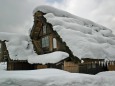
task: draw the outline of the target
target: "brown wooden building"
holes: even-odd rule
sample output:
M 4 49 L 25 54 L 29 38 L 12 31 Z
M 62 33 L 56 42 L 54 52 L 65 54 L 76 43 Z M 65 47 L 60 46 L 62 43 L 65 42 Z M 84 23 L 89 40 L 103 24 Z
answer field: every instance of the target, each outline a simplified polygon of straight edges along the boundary
M 81 61 L 78 57 L 74 56 L 72 51 L 69 48 L 66 43 L 62 41 L 62 39 L 59 34 L 55 31 L 54 32 L 52 24 L 48 23 L 45 17 L 43 16 L 46 14 L 40 11 L 37 11 L 34 15 L 34 24 L 32 29 L 31 32 L 30 36 L 34 45 L 35 50 L 38 54 L 42 54 L 49 53 L 56 51 L 63 51 L 68 53 L 69 55 L 69 57 L 63 61 L 62 62 L 62 63 L 60 68 L 67 71 L 71 72 L 75 72 L 88 73 L 95 74 L 101 71 L 106 71 L 108 70 L 107 65 L 108 64 L 104 65 L 105 64 L 104 59 L 95 59 L 87 58 L 81 59 L 85 62 L 83 63 L 81 63 Z M 99 62 L 103 62 L 103 63 L 99 65 Z
M 113 60 L 111 63 L 111 64 L 108 62 L 104 62 L 104 59 L 96 59 L 86 58 L 82 59 L 82 60 L 75 56 L 68 46 L 67 46 L 66 42 L 64 42 L 60 36 L 53 28 L 52 24 L 48 23 L 45 17 L 43 16 L 47 13 L 40 12 L 42 11 L 38 11 L 34 13 L 34 22 L 33 26 L 31 30 L 30 37 L 35 51 L 38 55 L 42 55 L 50 53 L 57 51 L 61 51 L 65 52 L 69 54 L 69 57 L 56 63 L 51 63 L 43 64 L 37 63 L 39 64 L 29 64 L 27 60 L 11 60 L 9 56 L 9 54 L 7 48 L 5 44 L 5 41 L 0 41 L 1 45 L 1 52 L 3 53 L 0 53 L 0 60 L 3 61 L 1 60 L 7 61 L 7 69 L 10 70 L 27 70 L 34 69 L 51 68 L 56 68 L 64 70 L 71 72 L 78 73 L 76 72 L 84 73 L 95 74 L 102 71 L 113 70 L 115 70 L 115 64 Z M 82 62 L 83 60 L 83 64 Z

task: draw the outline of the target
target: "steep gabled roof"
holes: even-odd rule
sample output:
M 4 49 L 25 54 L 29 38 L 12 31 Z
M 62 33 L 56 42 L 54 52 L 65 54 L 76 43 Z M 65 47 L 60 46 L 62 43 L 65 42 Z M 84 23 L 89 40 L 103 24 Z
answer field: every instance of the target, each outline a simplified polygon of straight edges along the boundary
M 53 25 L 53 29 L 58 33 L 63 40 L 69 47 L 75 56 L 79 57 L 80 59 L 83 58 L 103 59 L 111 60 L 115 60 L 115 53 L 114 55 L 115 47 L 115 36 L 113 35 L 111 30 L 103 26 L 97 24 L 93 22 L 76 16 L 64 11 L 48 6 L 39 6 L 34 9 L 33 13 L 36 13 L 38 11 L 42 11 L 43 13 L 47 13 L 43 16 L 47 19 L 47 22 L 52 24 Z
M 26 60 L 30 63 L 32 64 L 37 63 L 43 64 L 52 63 L 56 63 L 70 56 L 67 54 L 67 53 L 59 51 L 55 52 L 42 55 L 37 55 L 33 48 L 33 45 L 29 36 L 29 35 L 20 34 L 12 33 L 0 32 L 0 39 L 1 41 L 5 41 L 7 49 L 9 53 L 10 59 L 13 60 Z

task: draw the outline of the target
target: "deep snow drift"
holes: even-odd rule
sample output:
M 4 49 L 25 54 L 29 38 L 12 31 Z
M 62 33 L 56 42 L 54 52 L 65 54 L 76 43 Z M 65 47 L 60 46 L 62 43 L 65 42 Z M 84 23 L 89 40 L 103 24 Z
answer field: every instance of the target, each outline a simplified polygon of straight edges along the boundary
M 95 75 L 82 74 L 76 73 L 71 73 L 64 71 L 56 69 L 43 69 L 39 70 L 25 71 L 0 71 L 0 86 L 114 86 L 115 84 L 115 72 L 106 72 Z
M 115 60 L 115 53 L 114 55 L 115 47 L 115 36 L 113 35 L 111 30 L 103 26 L 97 24 L 93 22 L 76 16 L 64 11 L 48 6 L 39 6 L 35 8 L 33 12 L 34 13 L 38 11 L 43 11 L 41 12 L 47 13 L 43 16 L 47 19 L 47 22 L 51 23 L 53 25 L 53 29 L 58 32 L 58 33 L 61 37 L 66 43 L 72 51 L 74 55 L 81 59 L 82 58 L 91 58 L 111 60 Z
M 55 69 L 44 69 L 24 71 L 8 71 L 4 70 L 6 69 L 6 63 L 0 63 L 0 86 L 114 86 L 115 84 L 115 71 L 102 72 L 96 75 L 92 75 L 76 73 L 70 73 L 66 71 Z

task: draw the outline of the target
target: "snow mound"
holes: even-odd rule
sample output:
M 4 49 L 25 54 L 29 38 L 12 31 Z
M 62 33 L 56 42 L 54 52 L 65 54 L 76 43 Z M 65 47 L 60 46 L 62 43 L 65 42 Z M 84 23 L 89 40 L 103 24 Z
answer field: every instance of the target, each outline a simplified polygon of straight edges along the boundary
M 111 30 L 103 26 L 97 24 L 93 22 L 76 16 L 64 11 L 48 6 L 39 6 L 35 8 L 33 12 L 34 13 L 38 11 L 43 11 L 41 12 L 47 13 L 43 16 L 47 19 L 47 22 L 51 23 L 53 25 L 53 29 L 58 33 L 63 40 L 69 47 L 75 56 L 76 56 L 81 59 L 81 58 L 85 58 L 102 59 L 111 60 L 115 60 L 115 53 L 114 55 L 115 47 L 115 36 L 113 35 Z
M 28 57 L 28 62 L 32 64 L 35 63 L 47 64 L 48 63 L 56 63 L 68 57 L 69 57 L 68 53 L 63 52 L 59 51 L 56 51 L 56 52 L 45 54 L 32 57 L 31 55 L 29 59 Z
M 0 71 L 0 86 L 114 86 L 115 84 L 115 76 L 111 76 L 105 77 L 97 75 L 80 74 L 78 73 L 70 73 L 62 70 L 54 69 L 42 69 L 40 70 L 24 71 Z

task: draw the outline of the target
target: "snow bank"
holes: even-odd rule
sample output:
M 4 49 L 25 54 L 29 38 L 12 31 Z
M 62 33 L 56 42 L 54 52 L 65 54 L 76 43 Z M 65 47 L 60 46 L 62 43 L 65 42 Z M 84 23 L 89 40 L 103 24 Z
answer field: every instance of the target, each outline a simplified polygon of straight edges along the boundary
M 28 58 L 28 62 L 32 64 L 35 63 L 47 64 L 48 63 L 56 63 L 68 57 L 69 57 L 68 53 L 63 52 L 59 51 L 57 51 L 55 52 L 46 54 L 35 56 L 31 56 Z
M 56 69 L 41 69 L 41 70 L 25 71 L 0 71 L 0 86 L 114 86 L 115 84 L 115 76 L 109 76 L 105 78 L 105 77 L 97 75 L 80 74 L 78 73 L 71 73 Z
M 102 76 L 109 77 L 107 76 L 114 77 L 115 77 L 115 71 L 109 71 L 105 72 L 101 72 L 96 75 Z
M 83 58 L 87 58 L 102 59 L 111 60 L 115 60 L 115 53 L 114 55 L 115 47 L 115 36 L 113 35 L 111 30 L 103 26 L 97 24 L 93 22 L 76 16 L 64 11 L 48 6 L 39 6 L 35 8 L 33 12 L 34 13 L 38 11 L 43 11 L 41 12 L 48 13 L 43 16 L 47 19 L 47 22 L 51 23 L 53 25 L 53 29 L 58 33 L 63 40 L 69 47 L 75 56 L 79 57 L 80 59 Z

